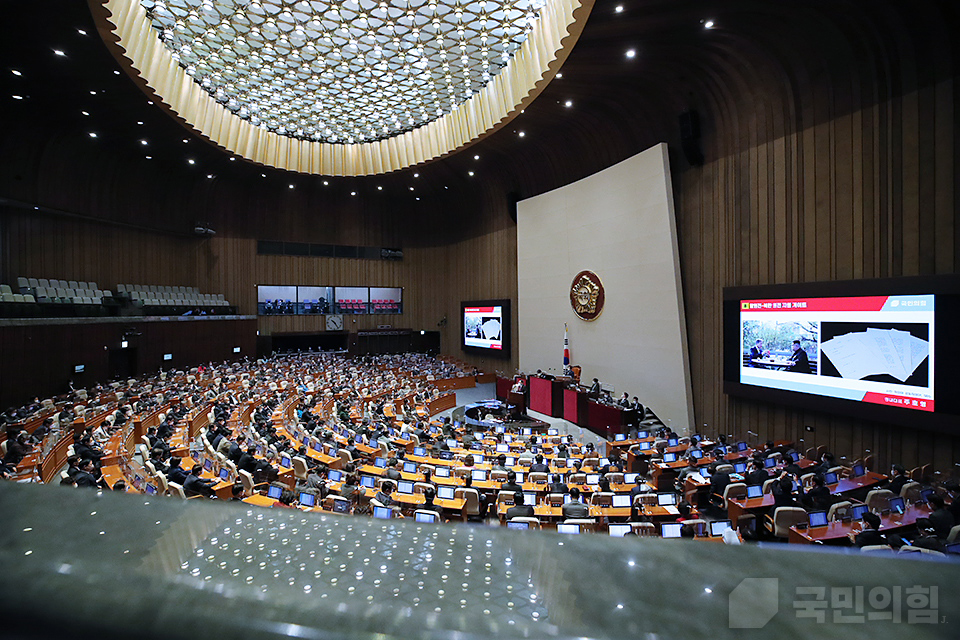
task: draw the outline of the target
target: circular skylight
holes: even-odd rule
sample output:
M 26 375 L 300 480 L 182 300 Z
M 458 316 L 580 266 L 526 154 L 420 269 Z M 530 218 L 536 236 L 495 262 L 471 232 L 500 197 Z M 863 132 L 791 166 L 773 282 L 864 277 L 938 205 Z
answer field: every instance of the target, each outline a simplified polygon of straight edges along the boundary
M 399 135 L 454 111 L 498 74 L 508 63 L 533 26 L 546 0 L 467 1 L 443 0 L 368 0 L 335 2 L 316 0 L 140 0 L 156 32 L 179 65 L 211 96 L 236 115 L 280 135 L 334 143 L 363 143 Z

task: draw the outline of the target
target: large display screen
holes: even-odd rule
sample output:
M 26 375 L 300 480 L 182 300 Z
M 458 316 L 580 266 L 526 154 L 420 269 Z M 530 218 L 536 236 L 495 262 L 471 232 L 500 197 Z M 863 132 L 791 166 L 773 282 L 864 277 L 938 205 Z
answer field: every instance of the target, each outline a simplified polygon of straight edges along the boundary
M 728 287 L 723 289 L 723 366 L 724 392 L 736 396 L 823 412 L 953 433 L 960 422 L 960 367 L 960 342 L 950 334 L 960 315 L 960 276 L 948 275 Z
M 741 347 L 740 380 L 743 384 L 932 412 L 935 408 L 934 377 L 935 297 L 931 295 L 916 295 L 740 300 L 740 341 Z
M 510 311 L 509 300 L 497 300 L 493 301 L 469 302 L 462 303 L 461 308 L 462 313 L 461 322 L 462 347 L 466 350 L 491 353 L 495 355 L 509 355 L 509 331 Z

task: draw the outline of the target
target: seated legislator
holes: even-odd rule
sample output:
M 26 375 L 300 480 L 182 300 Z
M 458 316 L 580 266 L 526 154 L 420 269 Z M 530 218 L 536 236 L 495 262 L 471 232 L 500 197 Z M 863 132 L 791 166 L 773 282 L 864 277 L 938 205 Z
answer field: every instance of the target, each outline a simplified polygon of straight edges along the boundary
M 854 536 L 854 533 L 849 534 L 855 545 L 859 548 L 866 546 L 882 545 L 886 544 L 886 540 L 880 532 L 881 520 L 879 516 L 870 512 L 866 512 L 863 516 L 864 529 L 859 533 Z
M 580 496 L 580 490 L 576 487 L 570 488 L 570 501 L 565 503 L 562 507 L 562 514 L 565 519 L 570 518 L 585 518 L 589 517 L 589 508 L 579 500 Z
M 167 480 L 181 485 L 182 487 L 185 482 L 188 474 L 181 466 L 181 457 L 173 457 L 170 460 L 166 473 Z
M 217 483 L 212 480 L 206 480 L 200 477 L 203 471 L 203 467 L 198 464 L 193 466 L 190 473 L 186 478 L 183 484 L 184 493 L 188 497 L 192 495 L 201 495 L 207 497 L 214 497 L 213 485 Z
M 505 517 L 508 521 L 515 517 L 533 517 L 535 513 L 533 506 L 525 505 L 524 502 L 524 494 L 518 490 L 514 495 L 514 506 L 510 507 L 506 512 Z

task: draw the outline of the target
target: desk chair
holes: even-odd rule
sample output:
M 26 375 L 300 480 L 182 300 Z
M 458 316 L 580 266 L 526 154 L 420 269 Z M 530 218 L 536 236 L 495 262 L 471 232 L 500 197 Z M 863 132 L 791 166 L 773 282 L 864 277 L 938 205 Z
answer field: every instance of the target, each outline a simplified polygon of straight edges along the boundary
M 635 522 L 631 524 L 633 532 L 642 537 L 657 537 L 657 531 L 656 527 L 653 523 L 645 522 Z
M 951 544 L 957 542 L 960 538 L 960 523 L 951 528 L 948 534 L 946 541 L 947 544 Z
M 729 501 L 732 499 L 745 499 L 747 494 L 747 485 L 744 483 L 730 483 L 725 487 L 722 499 L 721 507 L 724 509 L 729 509 Z
M 611 484 L 622 484 L 624 480 L 624 472 L 612 472 L 607 474 L 607 478 Z
M 830 506 L 827 515 L 827 520 L 832 521 L 839 520 L 849 514 L 852 504 L 850 501 L 841 501 Z
M 656 506 L 658 503 L 658 498 L 656 493 L 638 493 L 634 498 L 634 505 L 645 505 Z
M 767 515 L 766 527 L 776 538 L 787 539 L 789 536 L 789 529 L 794 525 L 808 522 L 808 516 L 804 509 L 796 507 L 778 507 L 775 511 L 772 518 Z
M 916 502 L 921 496 L 921 483 L 912 481 L 905 484 L 902 488 L 899 495 L 904 498 L 905 502 Z
M 497 495 L 496 502 L 497 505 L 503 504 L 514 505 L 514 492 L 510 491 L 504 491 L 500 490 Z M 561 498 L 562 501 L 562 495 Z
M 420 509 L 414 510 L 414 519 L 421 514 L 429 516 L 435 517 L 436 519 L 435 523 L 442 523 L 443 519 L 435 511 Z
M 154 478 L 153 478 L 158 488 L 158 493 L 161 495 L 170 495 L 170 488 L 169 483 L 166 477 L 162 474 L 155 474 Z
M 700 519 L 693 519 L 691 520 L 685 520 L 682 524 L 691 526 L 694 528 L 696 537 L 702 537 L 706 535 L 707 525 L 707 521 Z
M 899 554 L 903 554 L 919 552 L 922 554 L 925 554 L 939 556 L 945 556 L 945 554 L 939 551 L 918 547 L 910 545 L 905 545 L 899 549 L 897 553 Z
M 462 512 L 466 520 L 472 517 L 480 517 L 480 500 L 478 491 L 474 488 L 458 487 L 455 491 L 455 499 L 463 498 L 465 501 Z
M 764 482 L 762 488 L 762 494 L 768 494 L 772 493 L 773 487 L 778 480 L 777 478 L 771 478 Z
M 490 479 L 493 481 L 497 481 L 502 482 L 506 481 L 507 477 L 507 472 L 500 470 L 491 470 L 490 475 Z
M 889 499 L 895 496 L 892 491 L 885 489 L 876 489 L 870 491 L 866 497 L 865 503 L 870 511 L 881 511 L 889 508 Z
M 168 482 L 168 492 L 171 496 L 180 498 L 185 500 L 187 498 L 184 491 L 182 486 L 180 484 L 173 482 Z
M 428 489 L 435 490 L 432 484 L 424 482 L 415 482 L 414 487 L 414 494 L 422 494 Z
M 572 485 L 583 485 L 586 481 L 586 473 L 581 472 L 571 474 L 568 479 L 567 484 Z
M 612 506 L 612 499 L 614 494 L 611 492 L 597 492 L 592 495 L 591 502 L 592 505 L 609 507 Z
M 564 502 L 564 495 L 557 493 L 551 493 L 546 496 L 546 504 L 553 506 L 562 506 Z
M 594 518 L 573 518 L 571 519 L 567 519 L 562 522 L 565 524 L 575 524 L 580 526 L 581 532 L 595 532 L 596 522 Z
M 529 525 L 529 529 L 534 529 L 541 530 L 541 523 L 539 519 L 535 517 L 521 517 L 517 517 L 511 518 L 510 522 L 527 522 Z
M 887 553 L 893 553 L 892 547 L 888 545 L 867 545 L 860 549 L 861 553 L 874 553 L 878 552 Z
M 306 460 L 300 456 L 294 456 L 291 458 L 295 477 L 299 480 L 306 481 L 308 473 L 308 468 Z
M 537 484 L 547 484 L 548 480 L 548 474 L 544 472 L 530 472 L 527 477 L 528 481 Z

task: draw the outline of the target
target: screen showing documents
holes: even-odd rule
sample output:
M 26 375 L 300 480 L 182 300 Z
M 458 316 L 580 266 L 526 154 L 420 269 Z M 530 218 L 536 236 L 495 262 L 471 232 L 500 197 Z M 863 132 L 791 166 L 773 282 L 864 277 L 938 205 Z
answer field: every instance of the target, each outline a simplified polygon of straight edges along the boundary
M 932 412 L 934 408 L 934 295 L 882 296 L 740 300 L 741 383 L 757 386 Z
M 499 350 L 503 348 L 503 306 L 464 306 L 463 311 L 463 346 Z

